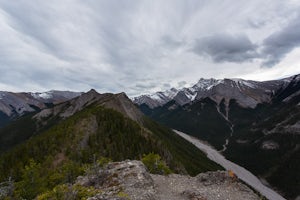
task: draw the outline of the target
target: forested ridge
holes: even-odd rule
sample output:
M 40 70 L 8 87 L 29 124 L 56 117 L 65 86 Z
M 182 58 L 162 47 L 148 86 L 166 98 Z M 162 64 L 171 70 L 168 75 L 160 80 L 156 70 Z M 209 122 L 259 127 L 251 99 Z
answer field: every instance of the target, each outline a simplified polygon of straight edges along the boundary
M 144 154 L 155 153 L 161 155 L 162 159 L 168 164 L 172 171 L 180 173 L 187 173 L 194 175 L 204 171 L 221 169 L 221 167 L 211 161 L 201 152 L 192 145 L 173 133 L 171 130 L 167 129 L 146 118 L 143 119 L 144 126 L 128 118 L 122 114 L 112 109 L 105 108 L 98 105 L 91 105 L 68 118 L 59 122 L 43 132 L 37 133 L 28 140 L 4 153 L 0 157 L 0 181 L 4 182 L 12 179 L 15 189 L 12 196 L 30 199 L 59 185 L 73 182 L 80 175 L 84 173 L 95 161 L 105 157 L 109 158 L 114 161 L 119 161 L 127 159 L 141 159 Z

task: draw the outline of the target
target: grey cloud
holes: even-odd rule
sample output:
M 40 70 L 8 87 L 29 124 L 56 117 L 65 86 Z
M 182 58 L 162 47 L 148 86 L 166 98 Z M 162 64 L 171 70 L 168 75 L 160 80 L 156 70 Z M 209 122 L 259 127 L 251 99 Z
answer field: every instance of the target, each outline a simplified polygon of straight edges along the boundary
M 146 83 L 142 84 L 140 83 L 141 84 L 136 84 L 135 87 L 145 89 L 150 89 L 156 87 L 156 84 L 154 83 Z
M 163 86 L 165 88 L 170 88 L 172 86 L 168 83 L 164 83 Z
M 247 25 L 248 25 L 252 28 L 258 29 L 266 25 L 266 21 L 264 21 L 260 19 L 252 20 L 254 19 L 248 19 L 247 21 Z
M 263 63 L 263 66 L 267 67 L 271 67 L 278 63 L 284 58 L 286 54 L 290 52 L 295 48 L 299 46 L 300 46 L 300 13 L 295 19 L 290 22 L 287 26 L 280 30 L 272 34 L 263 41 L 262 46 L 262 55 L 265 59 Z
M 284 27 L 265 38 L 261 44 L 257 45 L 253 44 L 246 35 L 241 35 L 217 34 L 210 36 L 198 39 L 194 46 L 193 51 L 199 55 L 203 56 L 208 55 L 213 61 L 217 63 L 226 62 L 234 62 L 239 63 L 246 62 L 250 61 L 254 59 L 261 59 L 263 67 L 271 67 L 275 65 L 281 61 L 284 57 L 296 47 L 300 46 L 300 13 Z M 265 25 L 265 22 L 256 22 L 248 20 L 248 24 L 257 29 Z
M 163 36 L 162 39 L 161 37 L 162 45 L 166 46 L 170 48 L 175 48 L 180 46 L 183 45 L 183 42 L 175 39 L 168 35 Z
M 187 84 L 187 82 L 185 81 L 181 81 L 177 83 L 177 84 L 179 88 Z
M 57 0 L 46 1 L 42 0 L 26 0 L 10 1 L 0 0 L 0 64 L 0 80 L 1 90 L 5 90 L 4 85 L 9 85 L 20 90 L 41 89 L 53 89 L 88 90 L 91 86 L 101 92 L 117 92 L 124 91 L 135 95 L 166 87 L 175 85 L 181 80 L 199 80 L 199 74 L 209 76 L 220 74 L 227 70 L 225 66 L 229 65 L 223 62 L 236 62 L 241 63 L 257 58 L 263 59 L 263 55 L 270 58 L 277 56 L 281 59 L 291 49 L 286 47 L 275 55 L 267 47 L 276 47 L 273 40 L 278 39 L 286 41 L 283 36 L 277 36 L 264 42 L 265 47 L 261 54 L 256 55 L 256 32 L 270 34 L 269 30 L 262 30 L 267 26 L 262 26 L 256 19 L 273 19 L 271 13 L 278 13 L 272 6 L 268 7 L 269 12 L 265 14 L 264 9 L 257 13 L 257 7 L 262 4 L 260 0 L 246 1 L 237 2 L 233 0 L 220 2 L 205 0 L 155 0 L 151 1 L 143 0 L 133 2 L 129 0 L 120 1 L 116 0 L 93 1 L 89 0 L 84 1 L 76 0 L 65 1 Z M 253 42 L 245 35 L 215 34 L 230 31 L 238 34 L 249 18 L 249 12 L 252 25 L 246 27 L 252 30 L 247 33 Z M 266 0 L 276 7 L 282 8 L 280 0 Z M 201 59 L 194 54 L 211 56 L 213 63 L 209 60 Z M 283 8 L 287 14 L 292 8 Z M 274 24 L 279 25 L 276 17 Z M 192 42 L 192 47 L 192 53 L 189 49 Z
M 61 17 L 57 16 L 55 10 L 50 8 L 46 5 L 43 6 L 47 8 L 46 11 L 41 9 L 38 3 L 32 2 L 25 2 L 21 1 L 19 2 L 2 2 L 1 6 L 7 15 L 8 23 L 12 29 L 22 34 L 23 37 L 27 37 L 32 39 L 31 44 L 38 48 L 39 50 L 44 51 L 55 54 L 59 57 L 65 57 L 62 49 L 63 45 L 59 40 L 59 38 L 55 38 L 53 34 L 55 25 L 58 25 L 55 20 L 50 19 L 60 18 L 62 21 Z M 24 16 L 24 10 L 26 10 L 26 14 Z M 48 31 L 52 28 L 52 32 Z M 34 40 L 35 44 L 32 44 Z M 50 17 L 52 13 L 52 18 Z
M 213 61 L 218 63 L 223 62 L 236 62 L 240 63 L 250 61 L 258 56 L 256 49 L 256 45 L 252 43 L 246 35 L 239 34 L 237 35 L 233 35 L 225 33 L 226 34 L 217 34 L 202 38 L 198 39 L 195 44 L 192 51 L 201 56 L 208 55 Z

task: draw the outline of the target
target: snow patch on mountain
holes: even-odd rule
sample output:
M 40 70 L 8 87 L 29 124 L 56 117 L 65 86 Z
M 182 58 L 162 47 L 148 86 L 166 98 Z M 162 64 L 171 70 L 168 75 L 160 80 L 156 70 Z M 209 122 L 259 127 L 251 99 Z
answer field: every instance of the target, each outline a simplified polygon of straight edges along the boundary
M 211 78 L 212 79 L 206 79 L 202 78 L 191 88 L 196 89 L 196 91 L 201 90 L 209 90 L 213 87 L 218 84 L 223 83 L 223 80 L 219 80 Z
M 247 81 L 242 79 L 234 78 L 232 79 L 230 79 L 234 81 L 239 88 L 244 87 L 242 86 L 247 86 L 247 87 L 255 89 L 256 88 L 255 84 L 251 83 L 253 81 Z
M 148 96 L 159 101 L 160 102 L 166 102 L 164 101 L 169 100 L 175 97 L 178 92 L 178 90 L 174 88 L 169 89 L 171 90 L 167 90 L 163 92 L 157 92 L 151 95 Z
M 185 93 L 188 98 L 192 101 L 194 101 L 197 95 L 196 91 L 194 94 L 189 93 Z
M 37 93 L 30 93 L 32 96 L 33 97 L 36 99 L 42 98 L 43 99 L 48 99 L 53 98 L 52 92 L 50 90 L 49 92 Z
M 0 92 L 0 99 L 4 99 L 2 98 L 5 97 L 5 92 Z

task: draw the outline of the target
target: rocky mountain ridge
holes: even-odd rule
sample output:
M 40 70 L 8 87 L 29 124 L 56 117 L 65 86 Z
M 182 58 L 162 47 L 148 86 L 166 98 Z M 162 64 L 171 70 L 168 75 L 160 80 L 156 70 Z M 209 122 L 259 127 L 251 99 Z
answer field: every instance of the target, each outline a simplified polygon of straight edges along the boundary
M 9 120 L 14 119 L 23 115 L 26 113 L 33 112 L 46 108 L 53 105 L 58 104 L 71 99 L 78 96 L 82 94 L 81 92 L 60 91 L 54 90 L 42 93 L 38 92 L 34 93 L 30 92 L 26 92 L 16 93 L 10 92 L 0 91 L 0 117 L 1 119 L 0 126 Z
M 57 117 L 57 115 L 62 118 L 66 118 L 71 116 L 92 104 L 94 104 L 108 108 L 114 109 L 135 121 L 140 121 L 143 115 L 139 109 L 135 106 L 132 103 L 125 93 L 111 94 L 113 93 L 102 93 L 104 94 L 97 93 L 97 91 L 93 89 L 78 96 L 74 98 L 69 101 L 62 103 L 51 108 L 44 109 L 33 117 L 39 120 L 45 118 L 52 117 Z
M 165 105 L 167 103 L 173 100 L 180 105 L 182 105 L 196 101 L 206 98 L 210 98 L 218 104 L 224 99 L 228 106 L 230 99 L 235 99 L 242 107 L 246 107 L 255 108 L 257 104 L 271 101 L 272 97 L 278 90 L 287 86 L 291 81 L 295 80 L 299 80 L 300 75 L 297 75 L 283 79 L 268 81 L 261 81 L 263 82 L 249 80 L 237 79 L 205 79 L 201 78 L 196 84 L 191 87 L 187 88 L 178 89 L 172 88 L 169 90 L 162 92 L 157 92 L 153 94 L 149 95 L 143 95 L 133 98 L 134 102 L 139 105 L 145 104 L 151 108 L 154 108 Z
M 102 107 L 109 108 L 121 113 L 125 116 L 136 122 L 140 123 L 144 116 L 142 112 L 132 103 L 125 93 L 114 94 L 110 93 L 106 93 L 102 94 L 98 93 L 93 89 L 67 101 L 52 105 L 48 108 L 41 109 L 40 111 L 34 111 L 28 112 L 28 117 L 20 117 L 19 116 L 20 120 L 15 120 L 10 123 L 2 129 L 0 129 L 0 145 L 2 145 L 0 148 L 0 152 L 8 147 L 19 143 L 19 139 L 21 141 L 42 131 L 62 120 L 66 119 L 83 110 L 90 106 Z M 31 129 L 20 130 L 15 126 L 24 126 L 24 125 Z M 27 123 L 22 121 L 27 120 Z

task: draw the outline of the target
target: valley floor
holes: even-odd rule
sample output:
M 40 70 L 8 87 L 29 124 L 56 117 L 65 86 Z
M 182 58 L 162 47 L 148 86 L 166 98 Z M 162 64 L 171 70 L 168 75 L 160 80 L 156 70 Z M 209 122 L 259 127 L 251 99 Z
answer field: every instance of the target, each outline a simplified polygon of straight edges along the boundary
M 283 200 L 286 198 L 284 198 L 276 192 L 268 187 L 262 184 L 262 182 L 255 176 L 250 172 L 244 168 L 228 160 L 216 150 L 210 146 L 206 144 L 205 144 L 198 139 L 190 136 L 182 132 L 175 130 L 173 131 L 193 144 L 198 148 L 204 152 L 206 153 L 208 158 L 224 167 L 226 170 L 230 170 L 234 172 L 238 177 L 239 178 L 259 192 L 267 198 L 271 200 Z

